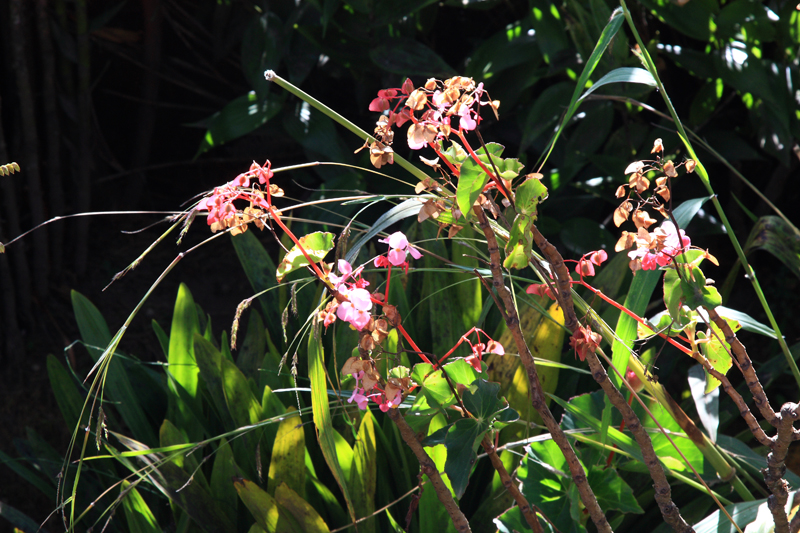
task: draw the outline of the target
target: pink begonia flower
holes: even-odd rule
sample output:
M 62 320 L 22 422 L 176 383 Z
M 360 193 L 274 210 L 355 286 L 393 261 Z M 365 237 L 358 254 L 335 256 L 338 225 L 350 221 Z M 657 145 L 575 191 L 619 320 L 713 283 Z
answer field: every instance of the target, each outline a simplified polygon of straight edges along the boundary
M 337 264 L 339 272 L 342 275 L 338 275 L 331 273 L 328 276 L 329 280 L 334 284 L 334 287 L 338 290 L 341 284 L 345 281 L 352 275 L 353 271 L 352 266 L 346 260 L 340 259 Z
M 402 395 L 399 391 L 394 398 L 384 403 L 380 403 L 379 406 L 382 412 L 386 412 L 391 408 L 399 406 L 402 401 Z
M 359 330 L 363 329 L 369 322 L 371 316 L 369 312 L 372 306 L 369 292 L 361 288 L 356 288 L 347 292 L 348 301 L 341 303 L 337 309 L 337 315 L 339 319 L 350 323 Z
M 405 235 L 401 232 L 395 232 L 386 239 L 380 240 L 380 242 L 388 244 L 390 248 L 388 255 L 388 259 L 391 264 L 395 266 L 402 266 L 406 261 L 406 254 L 410 253 L 414 259 L 419 259 L 422 257 L 421 253 L 411 246 L 409 244 Z
M 600 266 L 603 262 L 607 260 L 608 256 L 605 250 L 594 251 L 590 256 L 589 261 L 595 265 Z
M 578 273 L 581 277 L 586 276 L 595 276 L 595 271 L 594 266 L 589 260 L 585 259 L 580 259 L 575 268 L 576 273 Z
M 641 265 L 643 270 L 654 270 L 661 266 L 667 266 L 673 258 L 681 253 L 692 244 L 689 237 L 685 235 L 684 230 L 680 230 L 680 236 L 672 222 L 665 221 L 657 231 L 660 230 L 667 236 L 663 242 L 664 247 L 658 252 L 654 254 L 649 249 L 649 244 L 642 239 L 636 238 L 637 249 L 628 253 L 629 258 L 633 260 L 638 258 L 641 259 Z
M 555 297 L 552 292 L 550 288 L 547 284 L 541 283 L 539 284 L 535 284 L 529 285 L 526 289 L 526 293 L 535 295 L 540 296 L 546 296 L 555 301 Z
M 459 124 L 460 128 L 464 130 L 471 131 L 475 129 L 477 125 L 476 121 L 472 118 L 469 112 L 460 117 L 460 121 Z
M 367 410 L 369 398 L 364 395 L 364 390 L 356 387 L 348 400 L 348 403 L 356 402 L 360 410 Z

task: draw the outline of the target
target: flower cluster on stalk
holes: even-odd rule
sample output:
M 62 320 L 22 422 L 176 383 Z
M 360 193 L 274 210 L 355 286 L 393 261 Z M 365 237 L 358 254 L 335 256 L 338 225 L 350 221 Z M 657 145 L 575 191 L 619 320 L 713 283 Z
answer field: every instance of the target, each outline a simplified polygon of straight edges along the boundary
M 636 247 L 628 253 L 631 271 L 652 270 L 669 265 L 678 256 L 689 249 L 691 245 L 691 239 L 670 220 L 665 221 L 653 231 L 648 231 L 657 221 L 643 208 L 650 207 L 667 219 L 671 219 L 671 187 L 670 180 L 678 176 L 677 168 L 684 165 L 687 172 L 693 173 L 696 163 L 691 159 L 677 165 L 672 161 L 663 158 L 664 147 L 661 139 L 657 138 L 651 151 L 657 159 L 650 161 L 642 160 L 631 163 L 624 172 L 629 176 L 627 184 L 618 187 L 615 196 L 623 201 L 615 210 L 612 218 L 617 228 L 630 218 L 636 228 L 636 232 L 624 231 L 615 246 L 615 251 L 619 252 Z M 648 197 L 642 196 L 650 189 L 651 181 L 646 175 L 652 172 L 660 174 L 655 179 L 655 188 Z M 715 262 L 714 257 L 706 253 L 706 257 Z
M 418 150 L 441 139 L 447 139 L 453 131 L 473 131 L 481 121 L 480 106 L 490 106 L 495 114 L 500 102 L 490 100 L 482 83 L 476 84 L 472 78 L 457 76 L 444 81 L 430 78 L 423 87 L 415 88 L 412 82 L 407 78 L 400 88 L 382 89 L 370 104 L 369 110 L 384 113 L 376 123 L 375 136 L 378 140 L 370 145 L 370 157 L 376 167 L 393 162 L 391 145 L 394 139 L 393 126 L 400 127 L 407 122 L 411 122 L 406 135 L 408 145 L 411 149 Z
M 219 187 L 215 187 L 211 194 L 200 201 L 195 210 L 208 212 L 207 223 L 213 233 L 230 228 L 231 234 L 235 235 L 246 232 L 249 223 L 253 221 L 259 229 L 264 229 L 262 218 L 267 210 L 271 210 L 271 198 L 283 196 L 283 190 L 269 181 L 273 174 L 270 161 L 266 161 L 263 166 L 253 162 L 249 170 L 236 176 L 233 180 Z M 249 206 L 239 210 L 234 203 L 237 199 L 249 202 Z M 264 191 L 256 186 L 250 187 L 251 180 L 257 180 L 260 185 L 264 186 Z M 271 214 L 278 214 L 274 209 Z

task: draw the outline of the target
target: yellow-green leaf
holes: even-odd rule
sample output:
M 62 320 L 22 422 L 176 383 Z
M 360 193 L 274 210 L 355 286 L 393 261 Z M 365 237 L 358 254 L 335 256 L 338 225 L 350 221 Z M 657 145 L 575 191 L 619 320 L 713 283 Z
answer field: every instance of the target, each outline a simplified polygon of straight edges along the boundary
M 283 483 L 302 498 L 305 494 L 305 445 L 302 421 L 297 412 L 290 414 L 280 423 L 273 445 L 268 477 L 268 493 L 275 494 L 276 488 Z M 297 410 L 293 407 L 287 408 L 287 414 Z
M 322 518 L 312 506 L 284 483 L 282 483 L 276 488 L 275 495 L 275 499 L 286 512 L 290 513 L 299 526 L 302 533 L 329 533 L 329 528 Z M 362 528 L 359 524 L 359 532 Z
M 327 383 L 323 348 L 321 344 L 321 331 L 320 324 L 316 322 L 309 333 L 308 352 L 308 361 L 311 392 L 313 417 L 315 428 L 322 453 L 343 494 L 348 508 L 348 512 L 352 520 L 356 519 L 351 496 L 347 486 L 347 477 L 344 472 L 336 448 L 336 433 L 332 425 L 329 401 L 327 394 Z
M 155 533 L 163 530 L 158 524 L 152 512 L 144 500 L 135 487 L 131 486 L 131 483 L 123 480 L 121 490 L 121 495 L 123 495 L 122 504 L 126 519 L 128 528 L 131 533 L 144 533 L 151 532 Z

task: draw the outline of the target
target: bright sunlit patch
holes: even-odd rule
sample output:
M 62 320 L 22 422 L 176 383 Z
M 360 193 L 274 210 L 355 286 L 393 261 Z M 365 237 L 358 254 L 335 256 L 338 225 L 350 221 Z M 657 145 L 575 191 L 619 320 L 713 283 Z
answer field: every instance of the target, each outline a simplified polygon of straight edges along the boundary
M 599 186 L 604 182 L 605 178 L 601 177 L 594 177 L 596 178 L 592 178 L 585 181 L 585 185 L 589 187 L 597 187 Z
M 737 41 L 734 41 L 726 45 L 724 52 L 724 58 L 728 67 L 741 71 L 745 64 L 749 56 L 746 50 L 745 44 Z

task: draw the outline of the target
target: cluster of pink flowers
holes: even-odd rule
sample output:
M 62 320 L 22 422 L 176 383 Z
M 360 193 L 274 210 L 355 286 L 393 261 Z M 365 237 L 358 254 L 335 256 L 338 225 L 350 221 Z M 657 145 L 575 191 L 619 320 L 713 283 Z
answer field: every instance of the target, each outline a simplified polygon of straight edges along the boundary
M 661 226 L 651 233 L 641 228 L 633 239 L 637 248 L 627 253 L 632 261 L 639 259 L 643 270 L 654 270 L 668 265 L 673 258 L 687 250 L 691 246 L 691 241 L 682 228 L 679 232 L 671 221 L 664 221 Z
M 498 342 L 490 338 L 486 344 L 480 342 L 473 345 L 467 338 L 466 340 L 472 351 L 472 355 L 465 358 L 465 361 L 471 365 L 477 372 L 482 372 L 481 364 L 483 354 L 495 353 L 501 356 L 505 354 L 503 346 Z M 483 330 L 475 330 L 479 332 Z
M 371 316 L 372 301 L 370 293 L 365 289 L 370 283 L 361 277 L 363 265 L 354 271 L 350 263 L 345 260 L 338 260 L 338 267 L 339 275 L 329 273 L 328 278 L 337 292 L 347 299 L 340 303 L 335 300 L 331 301 L 326 308 L 320 314 L 326 328 L 338 318 L 349 323 L 355 328 L 360 331 L 369 323 Z
M 372 295 L 365 289 L 370 283 L 361 277 L 363 265 L 354 270 L 351 264 L 345 260 L 339 260 L 337 266 L 339 274 L 329 273 L 328 278 L 336 291 L 347 299 L 340 302 L 333 300 L 328 305 L 320 314 L 326 328 L 338 318 L 349 323 L 356 329 L 362 331 L 370 322 L 373 302 Z M 387 254 L 376 257 L 373 264 L 377 267 L 399 266 L 408 269 L 407 253 L 417 260 L 421 257 L 420 252 L 410 245 L 405 235 L 401 232 L 395 232 L 387 238 L 378 241 L 389 245 L 390 250 Z
M 394 125 L 400 126 L 409 120 L 413 122 L 407 133 L 407 141 L 410 148 L 416 150 L 422 148 L 438 139 L 448 138 L 452 129 L 452 117 L 458 117 L 458 131 L 470 131 L 475 129 L 481 120 L 478 106 L 489 105 L 496 111 L 499 102 L 484 99 L 486 92 L 482 83 L 475 84 L 472 78 L 458 76 L 442 81 L 433 78 L 429 79 L 423 87 L 416 89 L 408 78 L 401 87 L 381 90 L 368 108 L 372 111 L 389 113 L 377 124 L 376 135 L 381 141 L 381 149 L 391 144 L 393 137 L 391 129 Z M 419 116 L 414 115 L 415 111 L 423 111 Z M 403 109 L 397 110 L 404 101 Z M 392 99 L 397 101 L 392 108 Z
M 247 222 L 262 213 L 257 208 L 268 210 L 271 203 L 271 196 L 280 196 L 284 193 L 277 186 L 269 184 L 269 180 L 273 175 L 270 162 L 266 161 L 263 167 L 254 161 L 249 170 L 243 173 L 224 185 L 214 188 L 211 195 L 201 200 L 195 209 L 199 211 L 208 211 L 207 222 L 213 232 Z M 251 204 L 245 211 L 251 217 L 243 216 L 234 205 L 234 200 L 245 200 Z M 249 190 L 251 179 L 257 179 L 259 183 L 266 186 L 267 199 L 264 198 L 264 193 L 258 190 Z
M 347 403 L 356 403 L 360 409 L 365 410 L 368 406 L 368 402 L 371 400 L 378 404 L 381 411 L 386 412 L 390 409 L 398 407 L 402 401 L 404 391 L 413 388 L 409 378 L 389 378 L 382 391 L 378 385 L 382 379 L 376 370 L 372 361 L 351 356 L 344 364 L 342 370 L 342 375 L 352 375 L 356 381 L 356 385 Z
M 598 250 L 584 255 L 577 263 L 575 270 L 581 277 L 586 276 L 594 276 L 595 272 L 594 265 L 599 266 L 609 258 L 605 250 Z

